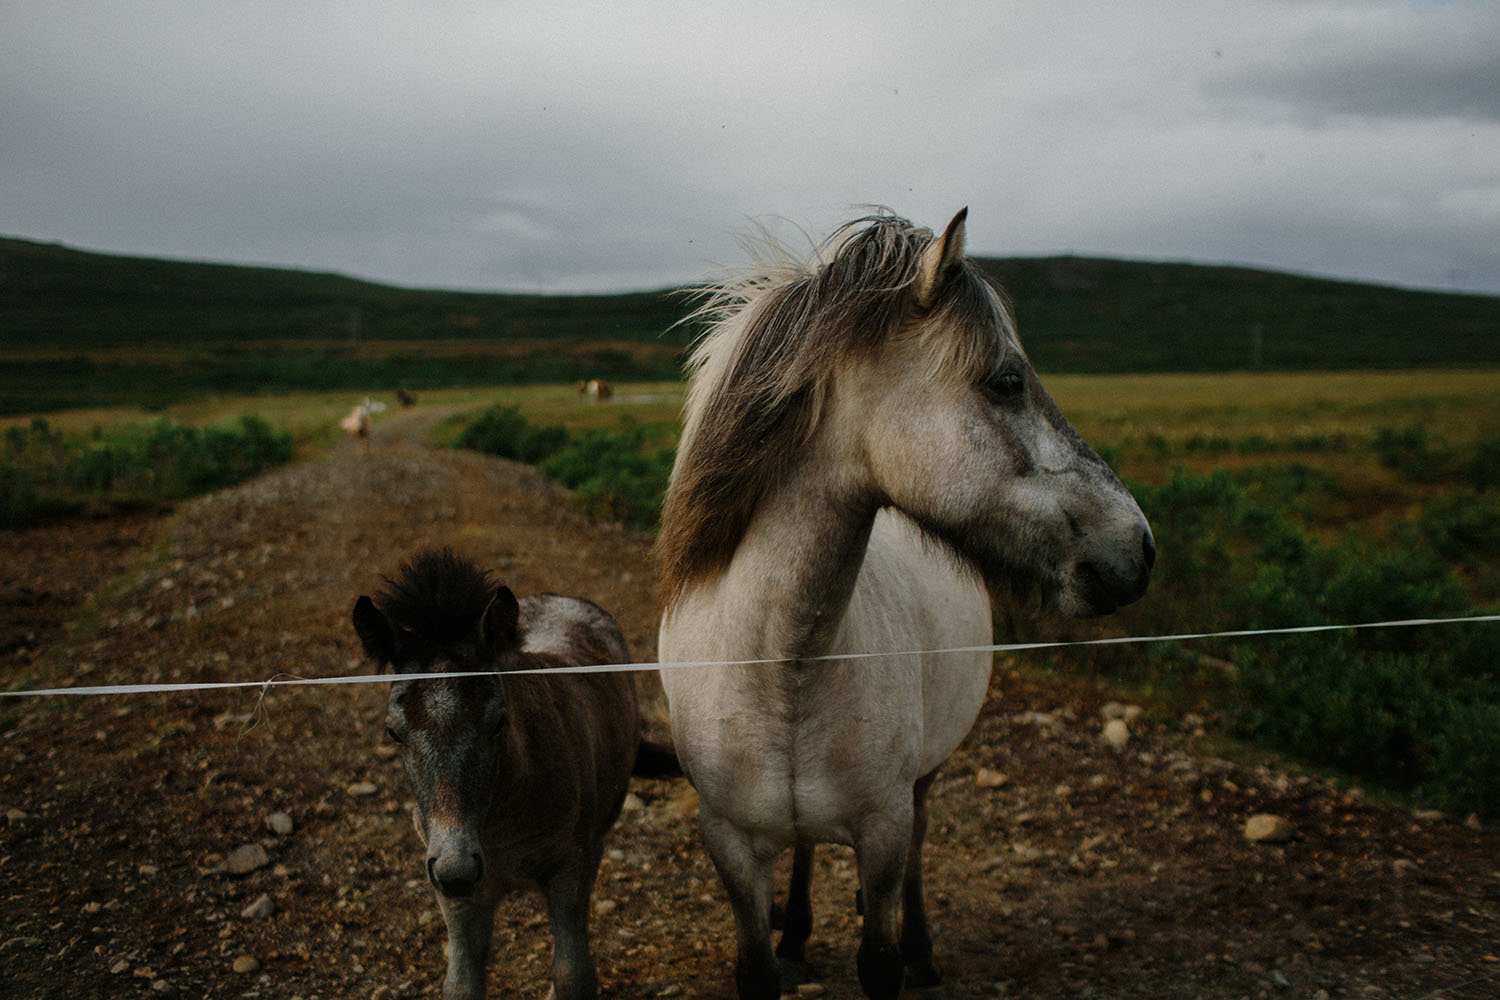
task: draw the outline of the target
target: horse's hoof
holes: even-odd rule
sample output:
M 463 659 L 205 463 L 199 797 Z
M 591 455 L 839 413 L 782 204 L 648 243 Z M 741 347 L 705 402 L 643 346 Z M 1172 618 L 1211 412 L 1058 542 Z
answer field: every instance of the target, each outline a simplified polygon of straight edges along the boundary
M 782 958 L 778 960 L 780 979 L 780 986 L 782 995 L 796 993 L 799 987 L 809 981 L 809 967 L 805 961 L 797 961 Z
M 936 967 L 930 961 L 907 964 L 904 984 L 907 989 L 920 992 L 925 1000 L 946 1000 L 942 992 L 942 978 Z

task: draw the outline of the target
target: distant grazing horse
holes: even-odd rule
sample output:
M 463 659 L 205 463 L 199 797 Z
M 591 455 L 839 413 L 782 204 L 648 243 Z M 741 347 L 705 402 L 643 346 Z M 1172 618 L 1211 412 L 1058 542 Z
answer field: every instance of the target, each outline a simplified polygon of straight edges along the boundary
M 351 412 L 339 422 L 343 430 L 355 438 L 358 449 L 362 453 L 367 452 L 372 423 L 370 412 L 363 403 L 355 406 Z
M 692 356 L 684 427 L 657 543 L 663 606 L 659 651 L 664 662 L 770 659 L 772 664 L 663 669 L 677 755 L 699 794 L 702 833 L 732 904 L 739 942 L 735 978 L 741 998 L 772 998 L 803 974 L 813 844 L 838 841 L 854 847 L 865 917 L 856 968 L 865 993 L 880 998 L 938 983 L 923 899 L 920 853 L 927 823 L 926 797 L 937 770 L 970 729 L 986 695 L 990 654 L 918 652 L 989 644 L 992 632 L 986 585 L 1031 593 L 1074 616 L 1102 615 L 1143 596 L 1154 559 L 1153 535 L 1132 496 L 1061 415 L 1023 354 L 1004 298 L 963 254 L 965 211 L 939 236 L 884 213 L 848 223 L 810 266 L 793 263 L 718 287 L 699 314 L 714 324 Z M 771 865 L 787 847 L 796 849 L 783 937 L 773 954 Z M 867 659 L 818 660 L 823 654 L 882 653 Z
M 629 650 L 617 622 L 589 601 L 547 594 L 520 599 L 468 562 L 446 551 L 422 553 L 401 568 L 374 600 L 362 595 L 352 611 L 355 628 L 369 656 L 410 678 L 394 682 L 389 696 L 386 733 L 397 743 L 417 806 L 415 819 L 426 848 L 426 868 L 449 933 L 449 957 L 443 992 L 445 1000 L 483 997 L 494 910 L 500 897 L 519 888 L 539 888 L 545 898 L 555 946 L 550 978 L 558 1000 L 595 997 L 598 979 L 588 946 L 589 902 L 606 834 L 618 818 L 639 744 L 635 687 L 628 674 L 527 675 L 526 670 L 566 665 L 629 662 Z M 480 677 L 420 679 L 424 673 L 483 671 Z
M 608 381 L 598 378 L 586 380 L 581 380 L 575 383 L 576 390 L 594 401 L 602 401 L 611 398 L 613 394 L 613 387 Z

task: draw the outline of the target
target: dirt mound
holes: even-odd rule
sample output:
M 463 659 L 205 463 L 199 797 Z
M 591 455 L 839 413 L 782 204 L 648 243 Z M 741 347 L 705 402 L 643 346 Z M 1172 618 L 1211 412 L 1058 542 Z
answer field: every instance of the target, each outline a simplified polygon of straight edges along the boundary
M 1201 758 L 1176 721 L 1136 716 L 1105 733 L 1105 694 L 998 670 L 980 723 L 934 787 L 927 879 L 940 961 L 952 996 L 1177 997 L 1496 995 L 1500 971 L 1500 875 L 1493 834 L 1453 820 L 1384 808 L 1308 779 Z M 443 924 L 423 878 L 400 769 L 382 740 L 383 687 L 337 685 L 0 703 L 0 995 L 19 996 L 435 997 L 442 972 Z M 653 584 L 645 535 L 578 516 L 559 487 L 514 463 L 424 448 L 420 410 L 378 423 L 369 455 L 350 447 L 165 513 L 53 526 L 7 536 L 0 574 L 0 649 L 7 685 L 249 680 L 368 673 L 347 618 L 354 599 L 423 545 L 451 545 L 489 567 L 518 593 L 547 590 L 589 597 L 619 617 L 638 660 L 655 656 Z M 594 940 L 604 993 L 621 997 L 732 996 L 733 935 L 727 904 L 697 835 L 693 791 L 682 781 L 638 781 L 600 873 Z M 858 997 L 852 853 L 827 847 L 819 852 L 811 962 L 823 996 Z M 545 921 L 534 899 L 505 903 L 498 920 L 491 989 L 542 996 L 550 951 Z M 1290 839 L 1254 843 L 1243 834 L 1247 819 L 1263 812 L 1291 821 Z

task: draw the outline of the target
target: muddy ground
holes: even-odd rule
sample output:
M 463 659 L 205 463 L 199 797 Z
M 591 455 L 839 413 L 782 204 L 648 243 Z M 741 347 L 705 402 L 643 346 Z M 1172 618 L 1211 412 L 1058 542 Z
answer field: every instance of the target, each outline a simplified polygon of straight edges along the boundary
M 1190 720 L 1139 717 L 1123 751 L 1100 739 L 1108 692 L 1024 675 L 1001 665 L 980 722 L 935 786 L 926 884 L 950 997 L 1500 997 L 1500 865 L 1495 834 L 1459 816 L 1416 815 L 1304 777 L 1200 756 Z M 445 934 L 423 872 L 400 769 L 383 737 L 383 687 L 323 686 L 0 702 L 0 997 L 132 997 L 402 998 L 437 996 Z M 590 597 L 620 618 L 638 660 L 654 657 L 654 611 L 647 536 L 578 516 L 561 490 L 520 465 L 424 446 L 419 413 L 378 424 L 368 455 L 349 447 L 174 510 L 60 524 L 0 536 L 0 687 L 245 680 L 369 673 L 347 619 L 353 600 L 422 546 L 448 544 L 489 566 L 518 593 L 547 590 Z M 732 997 L 733 940 L 728 906 L 699 841 L 692 790 L 681 780 L 638 781 L 600 873 L 593 933 L 603 993 L 621 998 Z M 855 998 L 857 929 L 850 851 L 828 847 L 819 851 L 810 995 Z M 491 993 L 542 998 L 551 944 L 537 901 L 520 897 L 501 907 Z M 1274 813 L 1294 824 L 1290 841 L 1256 844 L 1242 833 L 1249 816 Z M 274 812 L 290 818 L 290 833 L 267 825 Z

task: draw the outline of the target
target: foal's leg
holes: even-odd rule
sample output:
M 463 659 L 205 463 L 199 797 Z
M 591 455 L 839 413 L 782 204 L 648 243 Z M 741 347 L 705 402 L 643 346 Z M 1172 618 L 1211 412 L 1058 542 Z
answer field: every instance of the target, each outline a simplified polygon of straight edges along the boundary
M 793 865 L 789 885 L 782 938 L 776 949 L 776 956 L 780 960 L 783 992 L 788 992 L 806 979 L 807 971 L 805 956 L 805 946 L 812 929 L 812 915 L 810 903 L 810 888 L 814 847 L 812 841 L 799 841 L 794 850 Z
M 855 850 L 864 908 L 862 940 L 857 956 L 857 968 L 862 989 L 873 1000 L 894 1000 L 902 990 L 904 963 L 898 937 L 901 892 L 912 826 L 911 799 L 903 795 L 889 812 L 874 819 L 856 837 Z
M 940 985 L 941 977 L 933 962 L 932 945 L 924 900 L 922 862 L 922 851 L 928 823 L 927 795 L 937 774 L 935 770 L 917 780 L 914 786 L 913 800 L 914 812 L 903 887 L 903 914 L 901 941 L 901 949 L 908 976 L 907 986 L 921 989 Z
M 443 987 L 443 1000 L 481 1000 L 485 994 L 485 975 L 491 942 L 495 901 L 487 898 L 454 899 L 438 894 L 438 899 L 448 932 L 448 965 Z
M 771 877 L 775 854 L 770 851 L 757 851 L 753 836 L 706 812 L 700 803 L 700 820 L 706 846 L 728 894 L 735 920 L 737 933 L 736 986 L 740 1000 L 777 1000 L 781 993 L 779 971 L 771 943 L 770 911 L 772 902 Z
M 553 937 L 554 953 L 551 969 L 552 989 L 548 996 L 556 1000 L 593 1000 L 597 995 L 598 984 L 596 968 L 590 954 L 588 925 L 591 891 L 598 860 L 596 856 L 591 867 L 586 859 L 579 862 L 584 871 L 565 869 L 552 877 L 543 887 Z

